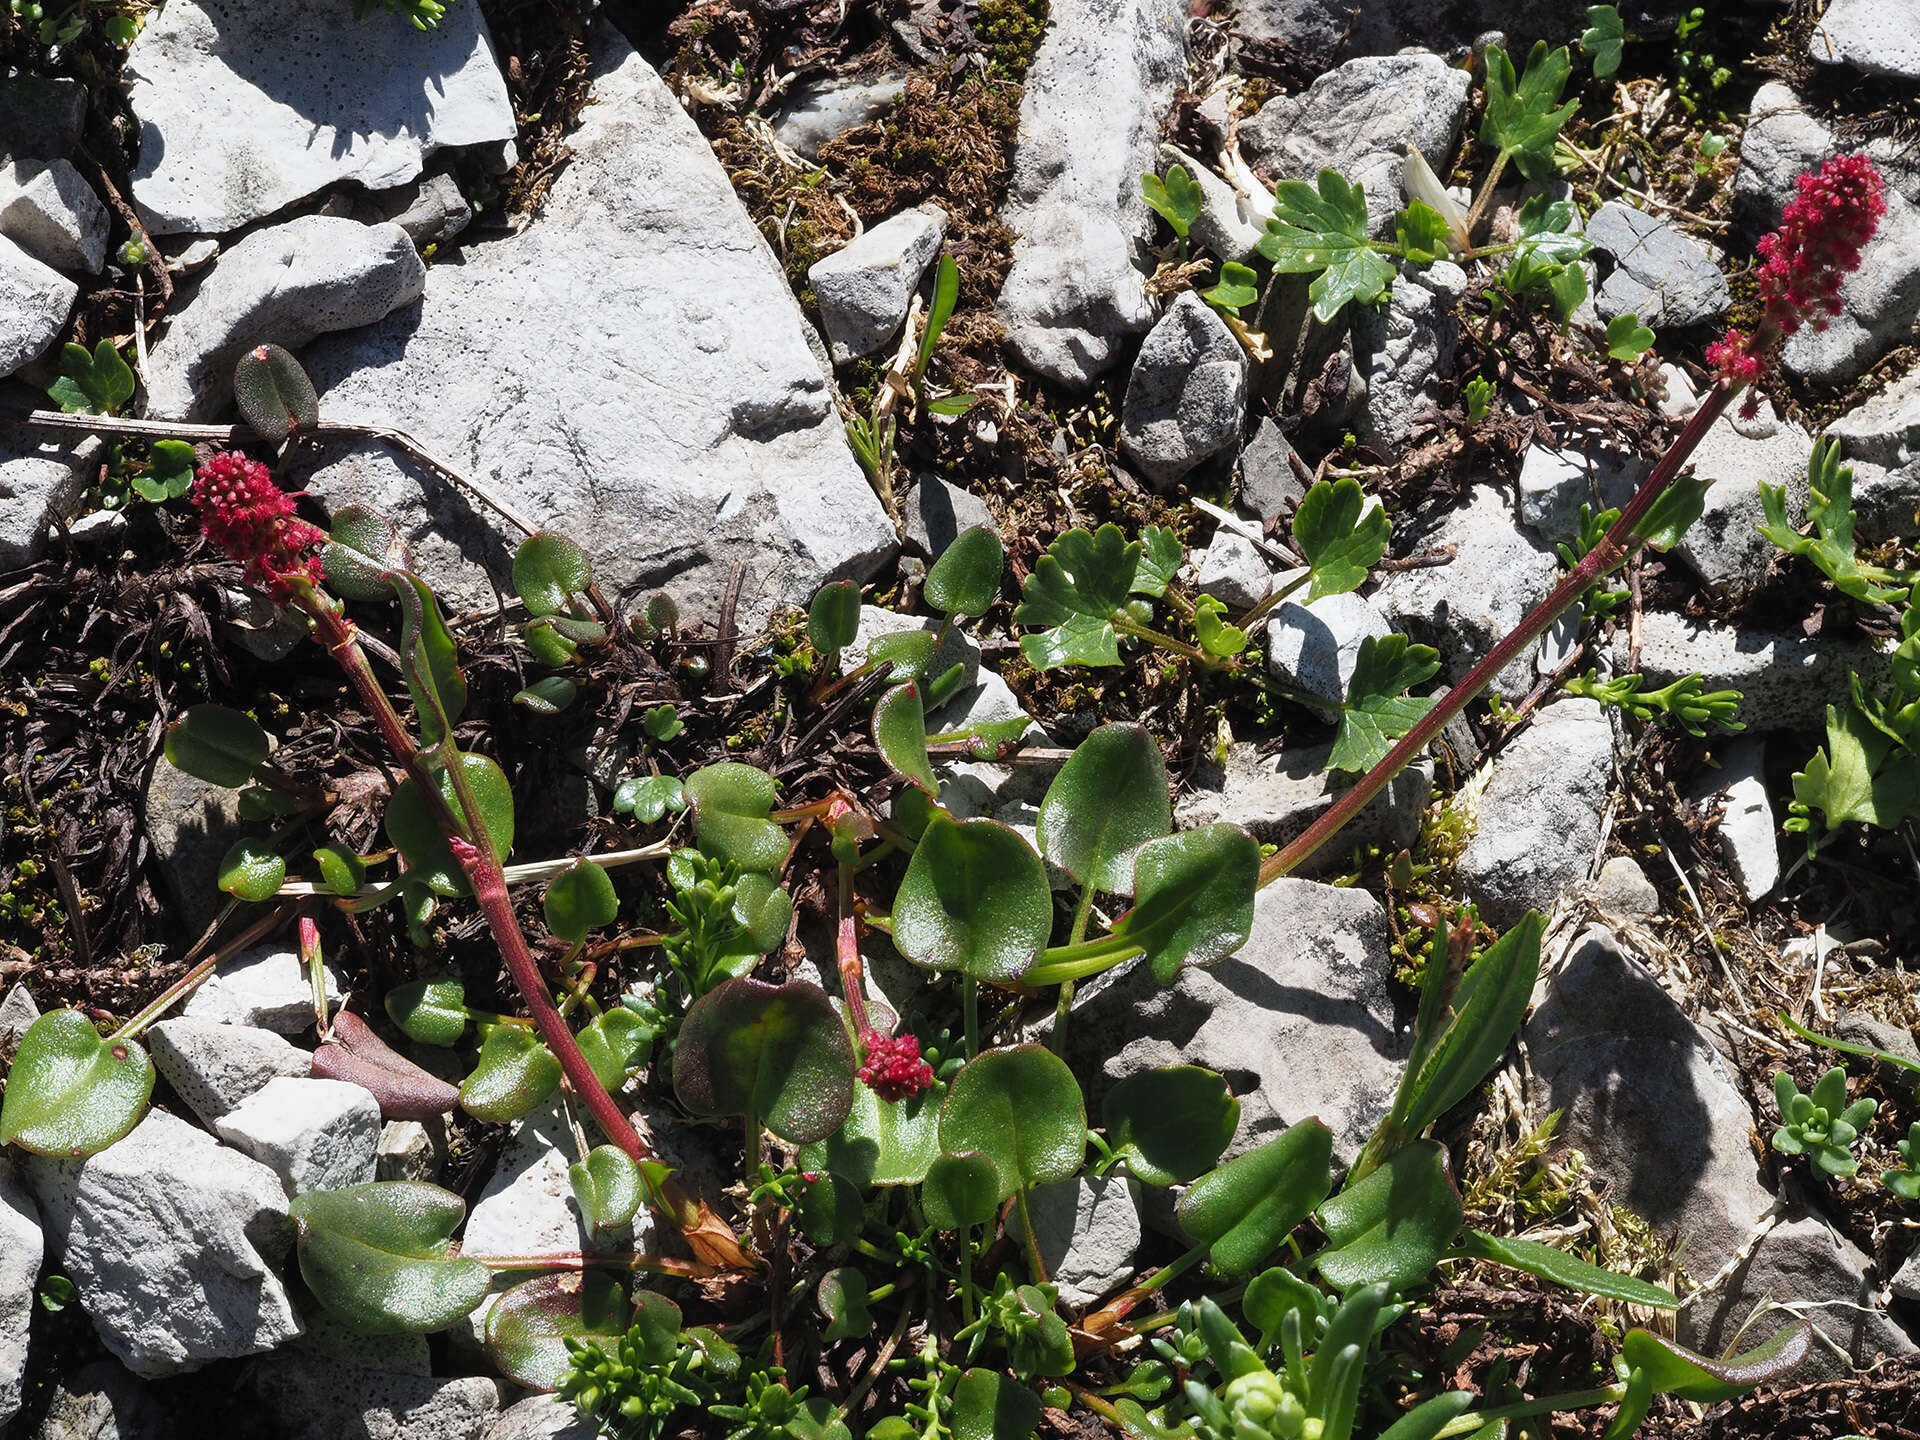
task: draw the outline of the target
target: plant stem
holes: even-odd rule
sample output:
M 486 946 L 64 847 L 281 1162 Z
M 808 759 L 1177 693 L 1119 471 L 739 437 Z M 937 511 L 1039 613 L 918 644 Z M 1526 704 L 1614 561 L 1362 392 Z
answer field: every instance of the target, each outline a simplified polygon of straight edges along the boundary
M 1144 1299 L 1205 1258 L 1210 1246 L 1200 1243 L 1112 1301 L 1085 1321 L 1082 1328 L 1089 1334 L 1098 1336 L 1116 1325 Z
M 1509 152 L 1503 148 L 1496 155 L 1493 165 L 1476 196 L 1465 222 L 1465 231 L 1469 244 L 1484 214 L 1493 192 L 1509 159 Z
M 654 1273 L 690 1279 L 707 1279 L 716 1273 L 714 1267 L 695 1262 L 633 1252 L 560 1252 L 544 1254 L 513 1256 L 463 1255 L 462 1258 L 477 1260 L 491 1270 L 500 1271 L 553 1270 L 583 1270 L 591 1268 L 613 1268 Z
M 1057 1054 L 1063 1054 L 1076 978 L 1070 975 L 1061 981 L 1056 1006 L 1054 1027 L 1049 1038 L 1049 1047 Z M 1083 886 L 1072 920 L 1068 941 L 1068 949 L 1080 945 L 1083 941 L 1090 918 L 1095 891 L 1093 885 Z
M 220 962 L 272 933 L 294 913 L 295 906 L 284 905 L 261 917 L 209 956 L 195 965 L 163 991 L 158 997 L 109 1036 L 109 1042 L 136 1038 L 179 1000 L 190 994 L 204 982 Z
M 864 992 L 863 963 L 858 944 L 858 923 L 853 906 L 851 872 L 849 867 L 842 865 L 837 868 L 837 913 L 836 950 L 839 973 L 849 1016 L 854 1028 L 856 1041 L 873 1029 Z
M 1049 1283 L 1049 1274 L 1039 1250 L 1037 1236 L 1032 1220 L 1025 1185 L 1015 1190 L 1015 1202 L 1021 1225 L 1034 1283 L 1043 1285 Z
M 962 1002 L 965 1046 L 967 1057 L 970 1061 L 979 1054 L 978 984 L 974 976 L 962 973 L 960 986 Z
M 1075 945 L 1052 947 L 1042 952 L 1038 963 L 1019 978 L 1021 985 L 1036 989 L 1097 974 L 1143 951 L 1139 945 L 1126 938 L 1109 935 Z

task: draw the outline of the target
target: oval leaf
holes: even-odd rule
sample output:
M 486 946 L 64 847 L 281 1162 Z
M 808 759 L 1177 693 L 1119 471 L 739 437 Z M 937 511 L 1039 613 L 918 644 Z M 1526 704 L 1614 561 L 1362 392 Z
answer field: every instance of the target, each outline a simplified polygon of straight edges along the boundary
M 814 650 L 825 656 L 851 645 L 857 637 L 860 614 L 860 587 L 857 582 L 847 580 L 824 585 L 816 594 L 809 609 L 808 624 L 808 639 Z
M 991 1160 L 977 1151 L 940 1155 L 929 1168 L 922 1189 L 922 1202 L 928 1220 L 939 1229 L 957 1231 L 992 1221 L 1004 1192 L 997 1168 Z
M 1101 1107 L 1109 1147 L 1134 1176 L 1149 1184 L 1163 1187 L 1192 1180 L 1217 1164 L 1236 1131 L 1241 1105 L 1218 1074 L 1196 1066 L 1171 1066 L 1144 1071 L 1126 1077 L 1109 1091 Z
M 555 877 L 546 890 L 543 900 L 544 921 L 552 934 L 570 943 L 580 942 L 590 931 L 612 923 L 618 912 L 618 898 L 611 880 L 603 868 L 589 860 L 581 859 Z
M 426 802 L 411 780 L 405 780 L 393 791 L 384 820 L 386 835 L 407 862 L 409 876 L 440 895 L 466 895 L 470 890 L 464 869 L 456 862 Z M 502 861 L 511 850 L 514 827 L 512 790 L 503 772 L 488 756 L 463 752 L 461 761 L 486 823 L 495 858 Z M 443 769 L 435 775 L 441 793 L 457 818 L 460 812 L 450 777 Z
M 520 1117 L 545 1101 L 558 1086 L 562 1073 L 560 1063 L 527 1026 L 501 1024 L 483 1027 L 484 1038 L 475 1068 L 460 1087 L 461 1106 L 477 1118 L 502 1124 Z
M 915 850 L 895 899 L 892 917 L 894 943 L 903 956 L 931 969 L 957 970 L 979 981 L 1000 982 L 1013 980 L 1029 969 L 1050 935 L 1053 918 L 1052 896 L 1043 863 L 1021 835 L 1002 823 L 982 818 L 957 822 L 940 813 L 930 821 Z
M 1251 1276 L 1328 1194 L 1331 1187 L 1331 1130 L 1314 1118 L 1299 1122 L 1255 1149 L 1200 1178 L 1181 1196 L 1176 1213 L 1181 1228 L 1198 1243 L 1209 1245 L 1209 1261 L 1229 1277 Z
M 721 983 L 692 1005 L 674 1050 L 674 1086 L 684 1105 L 698 1114 L 752 1116 L 779 1137 L 799 1144 L 822 1139 L 842 1127 L 853 1101 L 855 1063 L 851 1041 L 829 998 L 816 986 L 797 981 L 777 986 L 738 977 Z
M 891 665 L 890 677 L 897 682 L 923 679 L 935 659 L 937 635 L 933 630 L 914 629 L 877 636 L 867 645 L 867 663 L 875 665 L 885 662 Z
M 696 840 L 701 851 L 716 858 L 732 861 L 744 871 L 773 872 L 786 862 L 788 839 L 781 827 L 767 819 L 776 798 L 776 782 L 764 771 L 738 762 L 725 762 L 695 771 L 684 782 L 684 794 L 694 814 Z
M 865 1278 L 856 1267 L 846 1266 L 828 1271 L 820 1280 L 816 1292 L 820 1310 L 829 1322 L 821 1337 L 822 1343 L 830 1344 L 836 1341 L 866 1335 L 872 1328 L 872 1319 L 868 1307 L 868 1289 Z
M 516 592 L 531 615 L 541 617 L 565 610 L 572 594 L 584 592 L 592 582 L 591 566 L 584 551 L 574 542 L 557 532 L 542 530 L 527 538 L 516 550 L 512 563 L 512 581 Z
M 334 843 L 327 843 L 315 848 L 313 856 L 326 889 L 335 895 L 350 896 L 357 895 L 365 884 L 365 867 L 360 857 L 347 847 Z
M 269 837 L 246 836 L 235 842 L 222 857 L 217 874 L 217 882 L 220 889 L 244 901 L 263 902 L 275 896 L 286 876 L 286 864 Z
M 873 1090 L 862 1084 L 855 1087 L 852 1107 L 843 1125 L 834 1134 L 804 1147 L 797 1161 L 802 1170 L 827 1171 L 841 1175 L 863 1190 L 873 1186 L 895 1186 L 922 1182 L 939 1156 L 939 1113 L 944 1092 L 939 1086 L 895 1103 L 883 1102 Z
M 316 1078 L 335 1079 L 357 1084 L 374 1095 L 384 1119 L 422 1121 L 450 1113 L 459 1100 L 457 1089 L 394 1051 L 357 1015 L 344 1010 L 334 1017 L 329 1037 L 314 1053 L 310 1070 Z
M 237 362 L 234 379 L 235 400 L 248 425 L 264 438 L 277 444 L 297 431 L 311 432 L 319 423 L 318 398 L 311 381 L 297 360 L 280 345 L 266 344 L 252 348 Z
M 918 686 L 911 683 L 890 688 L 876 705 L 872 721 L 872 734 L 882 759 L 896 772 L 931 794 L 937 793 L 937 784 L 927 752 L 927 736 L 924 708 Z
M 256 767 L 266 759 L 270 749 L 267 734 L 250 716 L 224 706 L 204 704 L 191 707 L 167 729 L 164 748 L 167 760 L 179 770 L 212 784 L 235 790 L 248 784 Z
M 612 1094 L 624 1084 L 630 1071 L 650 1058 L 654 1030 L 641 1016 L 626 1008 L 615 1008 L 600 1014 L 576 1035 L 577 1044 L 603 1088 Z
M 631 1222 L 642 1200 L 645 1184 L 639 1163 L 616 1146 L 602 1145 L 590 1151 L 585 1160 L 569 1167 L 569 1177 L 573 1195 L 589 1228 L 596 1230 L 619 1229 Z
M 1170 985 L 1182 965 L 1208 965 L 1237 951 L 1250 937 L 1261 862 L 1259 843 L 1238 825 L 1218 823 L 1151 841 L 1139 847 L 1134 856 L 1134 907 L 1114 924 L 1112 933 L 1142 947 L 1156 981 Z
M 328 542 L 322 552 L 323 569 L 329 586 L 345 598 L 370 602 L 391 599 L 393 592 L 388 578 L 394 571 L 406 569 L 411 562 L 398 527 L 392 520 L 363 506 L 349 505 L 336 510 Z
M 966 1372 L 954 1388 L 951 1422 L 954 1440 L 1030 1440 L 1035 1435 L 1043 1408 L 1038 1397 L 1006 1374 L 977 1367 Z
M 563 676 L 547 676 L 513 695 L 514 702 L 538 714 L 551 715 L 560 713 L 569 707 L 577 696 L 578 686 L 571 680 Z
M 505 1291 L 487 1312 L 486 1349 L 505 1378 L 534 1391 L 554 1391 L 565 1379 L 571 1366 L 567 1340 L 594 1340 L 611 1353 L 626 1330 L 627 1294 L 618 1280 L 597 1270 L 542 1275 Z
M 480 1261 L 450 1254 L 450 1237 L 465 1216 L 465 1205 L 456 1194 L 421 1182 L 374 1182 L 332 1191 L 314 1191 L 295 1197 L 288 1208 L 297 1227 L 300 1269 L 307 1286 L 328 1310 L 361 1334 L 426 1333 L 446 1328 L 473 1310 L 487 1294 L 490 1274 Z
M 772 876 L 758 872 L 750 872 L 742 875 L 736 883 L 732 910 L 734 917 L 748 930 L 748 937 L 756 951 L 763 954 L 785 942 L 793 914 L 793 903 L 790 895 Z
M 1005 560 L 1004 548 L 996 535 L 984 526 L 973 526 L 959 533 L 928 571 L 922 593 L 929 607 L 949 615 L 979 616 L 986 613 L 997 595 Z
M 144 1114 L 154 1082 L 155 1070 L 144 1049 L 131 1040 L 107 1041 L 82 1012 L 62 1008 L 43 1015 L 28 1028 L 15 1053 L 0 1114 L 0 1148 L 11 1143 L 41 1155 L 71 1158 L 97 1154 L 127 1134 Z
M 1042 802 L 1037 822 L 1041 853 L 1083 885 L 1124 896 L 1133 893 L 1133 853 L 1146 842 L 1168 835 L 1172 820 L 1168 776 L 1157 744 L 1142 725 L 1114 723 L 1097 728 L 1073 753 L 1054 780 Z
M 1343 1293 L 1380 1282 L 1402 1291 L 1427 1278 L 1459 1232 L 1463 1213 L 1461 1200 L 1450 1179 L 1445 1148 L 1432 1141 L 1419 1141 L 1394 1152 L 1380 1167 L 1320 1207 L 1319 1220 L 1329 1239 L 1329 1247 L 1315 1259 L 1322 1276 Z
M 986 1051 L 965 1066 L 955 1078 L 941 1112 L 940 1141 L 945 1153 L 979 1152 L 994 1165 L 1001 1189 L 997 1199 L 1004 1199 L 1019 1188 L 1069 1179 L 1078 1172 L 1086 1150 L 1086 1115 L 1081 1090 L 1066 1062 L 1039 1045 L 1024 1044 Z
M 464 984 L 458 977 L 442 976 L 412 981 L 390 990 L 384 998 L 385 1009 L 396 1026 L 411 1039 L 421 1043 L 442 1047 L 453 1046 L 464 1036 L 469 1017 L 464 1002 Z

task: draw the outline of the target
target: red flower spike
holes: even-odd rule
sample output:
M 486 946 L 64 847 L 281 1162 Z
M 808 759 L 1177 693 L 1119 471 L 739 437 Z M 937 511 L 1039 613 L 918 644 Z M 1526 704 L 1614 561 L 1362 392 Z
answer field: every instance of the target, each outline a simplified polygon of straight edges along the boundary
M 864 1059 L 856 1077 L 884 1100 L 894 1104 L 927 1090 L 934 1082 L 933 1070 L 921 1057 L 917 1040 L 910 1035 L 890 1037 L 870 1029 L 860 1037 Z
M 328 539 L 324 532 L 296 517 L 293 497 L 274 485 L 267 466 L 231 450 L 215 457 L 199 468 L 192 496 L 208 538 L 224 553 L 247 566 L 247 578 L 281 601 L 291 597 L 293 578 L 318 581 L 322 575 L 317 557 L 310 553 Z

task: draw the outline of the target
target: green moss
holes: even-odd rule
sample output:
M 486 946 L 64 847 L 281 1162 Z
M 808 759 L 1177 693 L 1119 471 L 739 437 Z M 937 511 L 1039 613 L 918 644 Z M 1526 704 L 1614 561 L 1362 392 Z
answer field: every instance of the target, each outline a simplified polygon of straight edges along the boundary
M 1022 81 L 1044 33 L 1050 10 L 1049 0 L 980 0 L 972 27 L 990 53 L 993 72 L 1004 79 Z

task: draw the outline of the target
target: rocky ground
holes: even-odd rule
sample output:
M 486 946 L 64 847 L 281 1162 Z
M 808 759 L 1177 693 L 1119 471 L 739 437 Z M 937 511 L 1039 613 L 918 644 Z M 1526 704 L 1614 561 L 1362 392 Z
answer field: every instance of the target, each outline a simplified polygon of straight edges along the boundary
M 164 724 L 202 699 L 248 707 L 275 735 L 280 768 L 340 783 L 339 839 L 375 843 L 378 739 L 333 672 L 204 541 L 188 508 L 139 496 L 140 448 L 7 422 L 44 403 L 65 340 L 138 354 L 139 417 L 228 422 L 234 359 L 267 337 L 299 353 L 328 418 L 406 431 L 440 466 L 371 439 L 305 445 L 295 469 L 315 513 L 357 502 L 392 514 L 457 620 L 474 692 L 468 715 L 517 784 L 523 857 L 652 838 L 608 806 L 619 778 L 743 757 L 776 773 L 795 804 L 885 777 L 858 713 L 817 725 L 792 702 L 801 608 L 824 580 L 853 577 L 902 610 L 953 533 L 986 522 L 1006 541 L 1012 572 L 972 654 L 974 712 L 1014 697 L 1064 747 L 1108 719 L 1142 719 L 1163 744 L 1183 825 L 1230 819 L 1283 844 L 1332 802 L 1326 713 L 1146 652 L 1114 671 L 1034 671 L 1010 624 L 1020 578 L 1069 526 L 1168 524 L 1191 547 L 1196 587 L 1249 611 L 1290 565 L 1290 513 L 1313 478 L 1352 474 L 1394 519 L 1391 557 L 1362 592 L 1273 608 L 1257 637 L 1276 680 L 1337 702 L 1362 637 L 1402 630 L 1437 646 L 1454 681 L 1556 583 L 1582 507 L 1623 501 L 1705 388 L 1704 345 L 1754 315 L 1753 249 L 1809 164 L 1864 148 L 1888 177 L 1888 213 L 1831 327 L 1794 337 L 1755 417 L 1721 420 L 1695 457 L 1708 511 L 1675 553 L 1636 558 L 1611 621 L 1553 632 L 1301 878 L 1265 890 L 1245 949 L 1162 990 L 1136 969 L 1087 990 L 1069 1038 L 1077 1071 L 1109 1080 L 1178 1060 L 1218 1069 L 1244 1099 L 1242 1143 L 1318 1114 L 1349 1156 L 1381 1115 L 1404 1058 L 1414 974 L 1441 918 L 1467 902 L 1487 928 L 1550 911 L 1549 972 L 1511 1062 L 1447 1128 L 1476 1223 L 1554 1241 L 1694 1291 L 1676 1321 L 1682 1342 L 1719 1352 L 1762 1310 L 1809 1314 L 1825 1341 L 1795 1390 L 1657 1412 L 1645 1435 L 1834 1437 L 1920 1433 L 1920 1286 L 1915 1213 L 1876 1183 L 1920 1109 L 1897 1072 L 1853 1067 L 1878 1105 L 1856 1179 L 1834 1181 L 1768 1150 L 1777 1069 L 1808 1086 L 1831 1059 L 1782 1030 L 1773 1013 L 1913 1058 L 1920 866 L 1912 827 L 1805 843 L 1783 829 L 1793 788 L 1851 671 L 1884 673 L 1890 627 L 1761 538 L 1758 482 L 1784 484 L 1799 519 L 1814 436 L 1839 435 L 1854 469 L 1861 549 L 1910 569 L 1920 525 L 1920 13 L 1904 0 L 1727 0 L 1692 17 L 1623 5 L 1631 38 L 1618 77 L 1592 79 L 1579 53 L 1561 177 L 1593 243 L 1584 328 L 1632 312 L 1658 333 L 1644 360 L 1607 361 L 1449 262 L 1403 276 L 1378 312 L 1303 330 L 1301 290 L 1277 284 L 1240 336 L 1194 295 L 1188 255 L 1244 259 L 1261 230 L 1230 179 L 1358 178 L 1384 224 L 1411 148 L 1447 183 L 1478 180 L 1476 39 L 1573 41 L 1586 7 L 1566 1 L 684 0 L 669 5 L 455 2 L 429 33 L 384 12 L 356 25 L 342 0 L 165 0 L 125 49 L 94 19 L 51 52 L 23 18 L 0 19 L 0 768 L 0 1057 L 38 1010 L 68 1003 L 124 1019 L 176 977 L 218 907 L 211 872 L 240 821 L 230 800 L 158 756 Z M 515 1255 L 578 1241 L 557 1115 L 498 1126 L 386 1121 L 357 1087 L 309 1078 L 313 1007 L 288 934 L 251 950 L 151 1032 L 160 1104 L 129 1138 L 89 1162 L 0 1162 L 0 1433 L 38 1439 L 209 1433 L 494 1440 L 563 1433 L 564 1416 L 493 1381 L 470 1335 L 369 1343 L 335 1331 L 286 1273 L 288 1195 L 373 1178 L 436 1178 L 468 1199 L 467 1247 Z M 596 660 L 573 710 L 543 719 L 509 703 L 522 682 L 496 610 L 514 537 L 449 471 L 584 544 L 619 609 L 670 591 L 683 623 L 670 640 Z M 1609 1319 L 1465 1267 L 1422 1311 L 1421 1346 L 1465 1383 L 1603 1348 Z M 902 425 L 895 498 L 877 495 L 846 442 L 845 420 L 868 412 L 941 252 L 960 266 L 959 302 L 928 379 L 980 404 Z M 1174 1251 L 1121 1188 L 1054 1198 L 1062 1273 L 1089 1303 Z M 1589 669 L 1740 691 L 1740 732 L 1694 735 L 1558 689 Z M 328 925 L 340 993 L 373 999 L 419 965 L 400 925 L 378 914 Z M 1031 825 L 1047 769 L 954 763 L 942 776 L 949 806 Z M 1186 251 L 1140 199 L 1138 178 L 1173 159 L 1199 173 L 1207 203 Z M 454 907 L 433 942 L 477 994 L 508 994 L 476 916 Z M 827 950 L 830 900 L 816 882 L 779 967 Z M 659 1094 L 648 1111 L 669 1154 L 705 1149 Z M 649 746 L 635 710 L 666 702 L 686 729 Z M 622 877 L 635 924 L 660 914 L 657 879 Z M 1517 181 L 1494 194 L 1496 235 L 1524 196 Z M 1472 380 L 1493 383 L 1489 415 L 1468 419 Z

